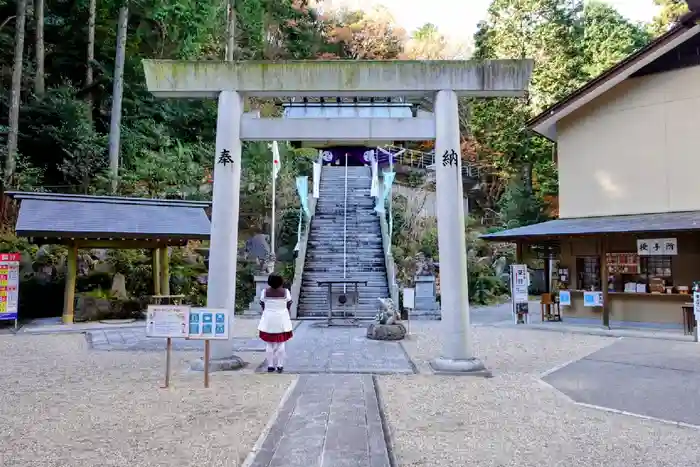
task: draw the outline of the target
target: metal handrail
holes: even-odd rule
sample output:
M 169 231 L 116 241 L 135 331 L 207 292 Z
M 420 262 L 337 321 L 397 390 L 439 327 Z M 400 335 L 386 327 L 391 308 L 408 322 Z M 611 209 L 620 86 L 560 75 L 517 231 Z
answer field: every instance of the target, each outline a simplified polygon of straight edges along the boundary
M 343 247 L 343 278 L 347 280 L 347 210 L 348 188 L 348 159 L 347 154 L 345 158 L 345 163 L 344 200 L 344 224 Z M 343 293 L 346 293 L 346 286 L 344 283 L 343 288 Z
M 380 149 L 387 154 L 391 154 L 396 164 L 398 164 L 414 168 L 432 171 L 436 170 L 436 160 L 434 151 L 427 152 L 404 148 L 391 145 L 386 145 Z M 481 170 L 478 166 L 468 163 L 462 163 L 462 175 L 468 177 L 479 178 Z

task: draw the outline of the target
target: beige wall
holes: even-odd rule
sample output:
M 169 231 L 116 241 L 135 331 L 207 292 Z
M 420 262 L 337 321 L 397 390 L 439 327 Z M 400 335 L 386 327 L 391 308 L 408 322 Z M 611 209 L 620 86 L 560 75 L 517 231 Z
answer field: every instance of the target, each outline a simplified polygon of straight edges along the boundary
M 560 218 L 576 217 L 700 210 L 700 184 L 695 181 L 700 153 L 700 128 L 697 115 L 700 108 L 700 67 L 693 67 L 637 78 L 629 79 L 559 122 L 557 126 L 558 143 L 559 191 Z

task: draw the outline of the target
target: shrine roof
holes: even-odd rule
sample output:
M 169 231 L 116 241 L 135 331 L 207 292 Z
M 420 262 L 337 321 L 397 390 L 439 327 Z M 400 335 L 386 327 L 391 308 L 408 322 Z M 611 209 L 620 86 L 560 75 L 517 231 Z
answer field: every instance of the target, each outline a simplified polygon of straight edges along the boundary
M 6 195 L 20 203 L 18 216 L 15 229 L 18 236 L 50 239 L 73 238 L 93 240 L 157 240 L 170 241 L 205 240 L 209 238 L 210 222 L 205 210 L 212 203 L 199 201 L 101 196 L 72 195 L 49 193 L 19 192 L 5 192 Z
M 535 239 L 542 239 L 554 237 L 579 236 L 602 234 L 633 233 L 642 233 L 691 231 L 700 230 L 700 211 L 688 211 L 686 212 L 678 212 L 647 214 L 558 219 L 541 223 L 482 235 L 480 238 L 491 241 L 505 241 Z

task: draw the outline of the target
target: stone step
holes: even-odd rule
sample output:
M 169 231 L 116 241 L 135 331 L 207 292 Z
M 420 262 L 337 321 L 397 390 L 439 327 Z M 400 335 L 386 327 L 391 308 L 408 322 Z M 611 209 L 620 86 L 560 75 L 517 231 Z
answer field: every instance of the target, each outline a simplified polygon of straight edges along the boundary
M 360 293 L 364 292 L 368 294 L 371 293 L 380 293 L 389 288 L 386 280 L 382 282 L 368 283 L 368 285 L 358 285 L 358 290 Z M 311 281 L 304 284 L 304 290 L 302 290 L 302 294 L 320 294 L 322 297 L 327 295 L 327 285 L 319 286 L 317 285 L 317 281 Z M 333 284 L 333 292 L 344 290 L 342 284 Z M 353 291 L 355 287 L 351 284 L 347 284 L 346 291 Z M 318 282 L 324 282 L 323 280 Z
M 362 252 L 358 253 L 359 248 L 350 249 L 350 244 L 345 255 L 341 244 L 337 249 L 330 248 L 326 248 L 308 252 L 306 256 L 307 260 L 321 262 L 327 260 L 340 262 L 341 268 L 346 255 L 347 257 L 347 262 L 353 262 L 353 264 L 368 262 L 383 264 L 384 257 L 383 250 L 380 245 L 375 249 L 361 248 Z
M 360 298 L 360 303 L 364 303 L 375 304 L 378 297 L 386 297 L 388 294 L 388 288 L 382 289 L 378 289 L 370 291 L 358 290 L 358 295 Z M 327 292 L 317 291 L 319 292 L 307 292 L 300 294 L 299 302 L 311 302 L 324 303 L 328 301 Z M 342 291 L 341 287 L 337 290 L 334 289 L 334 294 Z M 349 288 L 345 293 L 354 293 L 354 291 Z
M 360 298 L 358 303 L 358 307 L 378 307 L 379 303 L 378 298 L 382 298 L 386 297 L 385 292 L 374 295 L 362 295 L 361 293 L 357 293 Z M 328 306 L 328 301 L 327 296 L 319 297 L 321 296 L 300 296 L 299 303 L 302 304 L 312 304 L 323 305 Z

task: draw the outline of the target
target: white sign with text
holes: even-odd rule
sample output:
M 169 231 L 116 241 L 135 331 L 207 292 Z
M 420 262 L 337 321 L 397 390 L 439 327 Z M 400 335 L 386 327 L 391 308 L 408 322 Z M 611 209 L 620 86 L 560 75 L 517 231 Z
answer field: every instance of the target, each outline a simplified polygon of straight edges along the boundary
M 169 338 L 184 338 L 188 336 L 189 306 L 171 305 L 149 305 L 147 310 L 146 329 L 146 337 Z
M 511 289 L 513 303 L 528 303 L 528 297 L 529 275 L 527 265 L 511 265 Z
M 660 239 L 637 239 L 637 254 L 641 256 L 678 255 L 678 249 L 677 238 L 662 238 Z

